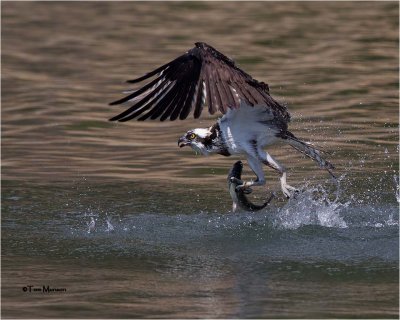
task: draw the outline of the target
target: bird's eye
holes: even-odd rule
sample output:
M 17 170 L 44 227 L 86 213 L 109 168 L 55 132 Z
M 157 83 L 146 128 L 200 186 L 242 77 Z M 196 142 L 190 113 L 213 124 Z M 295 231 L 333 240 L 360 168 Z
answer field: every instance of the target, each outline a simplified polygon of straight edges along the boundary
M 196 137 L 196 134 L 192 133 L 189 138 L 192 140 Z

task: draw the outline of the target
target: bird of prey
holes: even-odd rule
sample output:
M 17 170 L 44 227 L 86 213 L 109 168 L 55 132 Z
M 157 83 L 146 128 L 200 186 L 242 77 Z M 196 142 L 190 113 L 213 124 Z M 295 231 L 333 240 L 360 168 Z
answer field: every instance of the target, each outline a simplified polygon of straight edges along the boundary
M 123 122 L 136 118 L 140 121 L 148 119 L 172 120 L 185 119 L 193 112 L 194 118 L 199 118 L 205 105 L 211 115 L 218 111 L 224 115 L 208 128 L 198 128 L 187 131 L 178 141 L 179 147 L 188 146 L 204 155 L 215 153 L 225 156 L 236 155 L 243 155 L 247 157 L 248 164 L 256 176 L 255 180 L 245 182 L 237 187 L 242 189 L 266 184 L 262 165 L 267 165 L 279 173 L 282 192 L 289 198 L 296 189 L 286 183 L 286 168 L 279 163 L 263 148 L 278 141 L 283 141 L 312 159 L 332 175 L 333 165 L 322 158 L 320 152 L 311 145 L 300 140 L 288 130 L 290 115 L 287 108 L 271 97 L 268 85 L 253 78 L 237 66 L 235 62 L 208 44 L 198 41 L 193 48 L 177 58 L 138 78 L 126 82 L 131 83 L 147 82 L 121 99 L 110 103 L 110 105 L 129 103 L 130 105 L 127 109 L 109 120 Z

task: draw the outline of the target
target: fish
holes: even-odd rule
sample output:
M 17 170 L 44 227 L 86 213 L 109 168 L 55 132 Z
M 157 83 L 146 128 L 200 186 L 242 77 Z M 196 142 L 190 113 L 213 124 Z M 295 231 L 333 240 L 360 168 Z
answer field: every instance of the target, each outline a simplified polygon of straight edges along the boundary
M 243 164 L 242 161 L 235 162 L 228 175 L 227 179 L 228 183 L 228 187 L 230 195 L 233 201 L 233 205 L 232 210 L 234 213 L 238 207 L 245 211 L 249 211 L 253 212 L 258 211 L 266 207 L 274 197 L 274 194 L 271 195 L 268 200 L 261 205 L 257 205 L 253 203 L 246 197 L 246 193 L 250 193 L 251 189 L 247 188 L 245 189 L 241 188 L 237 188 L 237 186 L 242 185 L 243 181 L 241 180 L 241 176 L 243 168 Z

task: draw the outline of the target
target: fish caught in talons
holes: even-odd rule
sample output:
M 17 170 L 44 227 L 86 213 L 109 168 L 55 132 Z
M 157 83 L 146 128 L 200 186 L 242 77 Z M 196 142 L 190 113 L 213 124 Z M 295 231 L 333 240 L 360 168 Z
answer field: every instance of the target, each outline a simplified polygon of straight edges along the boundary
M 261 205 L 257 205 L 253 203 L 248 199 L 247 200 L 246 194 L 250 194 L 252 190 L 248 187 L 239 187 L 244 185 L 242 179 L 241 181 L 241 176 L 243 168 L 243 163 L 240 161 L 235 162 L 228 175 L 228 186 L 229 192 L 233 201 L 233 206 L 232 211 L 235 212 L 238 207 L 246 211 L 258 211 L 266 207 L 274 197 L 272 193 L 268 200 Z

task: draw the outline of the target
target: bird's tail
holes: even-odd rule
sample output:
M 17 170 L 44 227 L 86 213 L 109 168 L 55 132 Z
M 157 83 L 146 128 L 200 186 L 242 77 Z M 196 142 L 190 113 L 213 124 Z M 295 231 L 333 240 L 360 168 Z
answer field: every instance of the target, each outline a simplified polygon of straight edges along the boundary
M 286 139 L 289 144 L 295 149 L 299 151 L 318 163 L 321 168 L 325 169 L 330 173 L 332 177 L 336 178 L 334 174 L 333 174 L 331 170 L 335 169 L 334 165 L 333 165 L 329 162 L 321 157 L 321 152 L 313 147 L 311 144 L 302 141 L 296 137 L 290 132 L 288 131 L 287 130 L 282 139 Z

